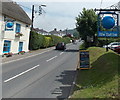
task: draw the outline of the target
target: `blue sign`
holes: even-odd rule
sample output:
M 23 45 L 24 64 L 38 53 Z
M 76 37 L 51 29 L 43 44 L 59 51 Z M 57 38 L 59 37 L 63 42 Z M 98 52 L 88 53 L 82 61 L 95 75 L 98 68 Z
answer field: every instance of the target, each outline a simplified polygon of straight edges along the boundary
M 118 21 L 119 23 L 119 18 L 118 14 L 117 14 L 114 12 L 100 12 L 98 15 L 98 23 L 97 27 L 98 35 L 96 36 L 101 37 L 119 37 L 119 28 Z M 104 15 L 107 14 L 107 16 Z
M 13 22 L 7 22 L 6 25 L 8 28 L 12 28 L 14 24 Z
M 107 29 L 110 29 L 114 27 L 115 25 L 115 21 L 113 17 L 109 16 L 105 16 L 102 20 L 102 26 Z
M 118 37 L 119 36 L 119 32 L 115 31 L 98 31 L 98 37 Z

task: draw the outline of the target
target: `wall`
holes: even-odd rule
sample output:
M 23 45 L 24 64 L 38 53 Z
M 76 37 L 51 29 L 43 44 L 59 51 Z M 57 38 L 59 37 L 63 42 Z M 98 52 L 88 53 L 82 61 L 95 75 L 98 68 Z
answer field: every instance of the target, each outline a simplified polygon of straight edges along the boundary
M 2 24 L 0 21 L 0 29 L 2 27 L 2 32 L 1 29 L 0 30 L 0 34 L 1 32 L 2 36 L 0 36 L 1 37 L 0 46 L 0 56 L 3 52 L 3 50 L 4 40 L 8 40 L 11 41 L 11 47 L 10 52 L 14 53 L 18 53 L 19 43 L 19 42 L 23 42 L 23 51 L 24 51 L 28 52 L 29 50 L 28 49 L 29 41 L 30 27 L 31 26 L 26 27 L 26 24 L 17 20 L 17 21 L 14 22 L 14 30 L 12 31 L 7 31 L 3 30 L 6 28 L 4 27 L 5 25 L 4 21 L 1 22 L 3 22 Z M 17 37 L 15 37 L 15 33 L 16 35 L 15 31 L 16 27 L 16 23 L 22 24 L 21 25 L 21 32 L 19 32 L 23 34 L 23 36 Z M 2 17 L 2 20 L 4 20 L 4 18 L 2 16 L 1 15 L 0 20 L 1 18 Z

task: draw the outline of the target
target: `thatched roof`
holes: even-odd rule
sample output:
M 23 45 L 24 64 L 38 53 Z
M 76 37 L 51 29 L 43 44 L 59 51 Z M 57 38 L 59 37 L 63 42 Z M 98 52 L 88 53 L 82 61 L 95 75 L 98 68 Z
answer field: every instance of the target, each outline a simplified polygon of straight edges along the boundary
M 9 2 L 4 2 L 3 0 L 2 5 L 2 14 L 10 17 L 25 23 L 31 25 L 32 23 L 31 19 L 30 19 L 24 10 L 17 4 L 16 3 L 9 0 L 7 0 Z M 6 0 L 5 0 L 5 1 L 6 1 Z

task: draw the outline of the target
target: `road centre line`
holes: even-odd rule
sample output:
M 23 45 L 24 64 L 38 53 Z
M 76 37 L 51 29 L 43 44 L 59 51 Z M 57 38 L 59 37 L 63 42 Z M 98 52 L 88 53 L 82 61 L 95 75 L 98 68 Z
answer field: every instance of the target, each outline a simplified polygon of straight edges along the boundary
M 36 54 L 22 58 L 16 59 L 17 60 L 12 60 L 7 62 L 1 63 L 3 64 L 10 63 L 16 61 L 17 61 L 28 58 L 35 56 L 40 55 L 46 52 L 50 51 L 52 50 L 49 50 Z
M 56 58 L 58 56 L 55 56 L 51 58 L 47 60 L 46 61 L 48 62 Z
M 40 66 L 41 65 L 37 65 L 23 72 L 12 77 L 4 81 L 4 83 L 8 82 L 24 74 Z
M 61 55 L 65 52 L 61 52 L 60 55 Z

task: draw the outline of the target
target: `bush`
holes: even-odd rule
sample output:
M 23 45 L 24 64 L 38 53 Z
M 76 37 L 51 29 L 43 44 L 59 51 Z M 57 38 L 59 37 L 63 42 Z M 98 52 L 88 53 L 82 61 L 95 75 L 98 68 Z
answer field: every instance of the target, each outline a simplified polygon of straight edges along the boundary
M 97 46 L 102 47 L 103 45 L 107 45 L 112 42 L 120 42 L 120 38 L 108 38 L 106 41 L 106 38 L 98 38 L 96 45 Z
M 64 37 L 63 40 L 63 42 L 67 43 L 65 44 L 70 43 L 71 38 L 69 37 Z
M 44 43 L 43 43 L 45 48 L 46 48 L 50 46 L 52 46 L 52 41 L 51 37 L 45 37 L 45 39 Z
M 70 43 L 70 39 L 71 40 L 69 37 L 65 37 L 63 38 L 53 35 L 49 35 L 45 36 L 37 33 L 33 31 L 34 32 L 31 32 L 30 46 L 32 50 L 36 50 L 41 48 L 45 48 L 49 47 L 54 46 L 58 43 L 61 42 Z
M 63 42 L 63 38 L 62 38 L 58 36 L 53 35 L 49 35 L 46 37 L 51 37 L 52 41 L 52 46 L 53 46 L 60 42 Z
M 30 39 L 31 48 L 32 50 L 36 50 L 42 47 L 44 47 L 44 45 L 43 41 L 45 41 L 45 36 L 42 35 L 35 32 L 31 32 L 31 41 Z

